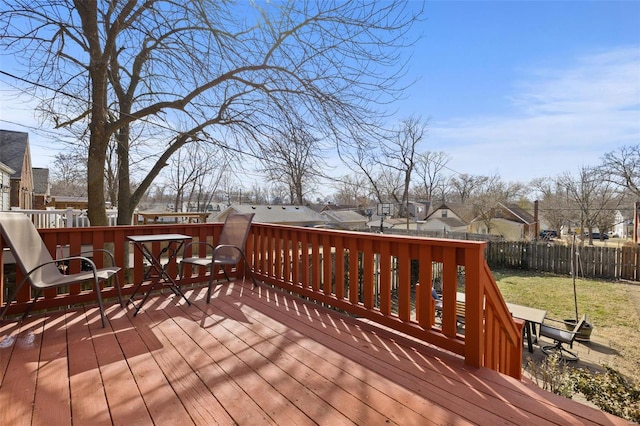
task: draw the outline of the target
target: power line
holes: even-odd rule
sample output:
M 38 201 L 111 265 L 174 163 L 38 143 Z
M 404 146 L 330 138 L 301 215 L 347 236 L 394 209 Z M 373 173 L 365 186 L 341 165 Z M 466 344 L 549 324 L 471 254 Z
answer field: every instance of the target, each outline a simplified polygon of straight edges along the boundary
M 27 84 L 31 85 L 84 102 L 88 100 L 66 92 L 62 90 L 53 88 L 38 82 L 32 81 L 18 76 L 0 69 L 0 74 L 7 76 Z M 216 144 L 222 148 L 241 155 L 250 157 L 260 161 L 269 161 L 269 159 L 258 155 L 252 152 L 247 151 L 227 145 L 217 140 Z M 158 122 L 148 120 L 147 118 L 136 118 L 136 120 L 176 134 L 184 134 L 184 133 Z M 357 186 L 359 186 L 332 176 L 313 172 L 312 176 L 330 181 L 336 183 Z M 36 128 L 32 126 L 28 126 L 0 119 L 0 120 L 11 124 L 18 125 L 31 129 L 35 131 L 46 132 L 58 136 L 57 134 L 51 131 Z M 6 83 L 15 89 L 25 93 L 27 92 L 19 87 Z M 41 101 L 44 100 L 30 93 L 29 95 Z M 124 113 L 123 116 L 133 117 L 133 115 Z M 122 113 L 116 110 L 110 109 L 114 113 Z M 197 135 L 189 135 L 195 138 Z M 256 176 L 263 177 L 262 175 L 254 175 Z

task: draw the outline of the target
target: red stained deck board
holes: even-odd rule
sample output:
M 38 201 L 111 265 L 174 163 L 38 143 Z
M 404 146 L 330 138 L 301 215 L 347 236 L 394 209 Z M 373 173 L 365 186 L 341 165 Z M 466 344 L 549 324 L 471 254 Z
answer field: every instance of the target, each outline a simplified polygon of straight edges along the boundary
M 28 318 L 21 326 L 13 341 L 13 346 L 8 364 L 0 388 L 0 424 L 15 425 L 26 425 L 31 424 L 33 413 L 33 405 L 35 397 L 36 382 L 38 374 L 38 369 L 43 326 L 45 322 L 43 318 Z
M 76 424 L 107 424 L 111 422 L 108 405 L 97 360 L 93 343 L 84 311 L 79 310 L 68 314 L 66 320 L 67 331 L 66 335 L 67 341 L 68 380 L 70 389 L 71 401 L 71 407 L 73 419 Z
M 71 424 L 71 396 L 69 391 L 68 378 L 67 348 L 66 335 L 62 333 L 48 333 L 47 330 L 66 327 L 65 314 L 47 318 L 44 326 L 38 370 L 38 380 L 35 397 L 33 413 L 33 423 L 38 424 L 53 424 L 62 426 Z
M 252 291 L 250 282 L 219 285 L 210 305 L 205 303 L 206 287 L 186 290 L 192 306 L 168 292 L 152 296 L 136 318 L 131 310 L 112 305 L 107 308 L 109 323 L 103 330 L 96 307 L 33 317 L 23 323 L 2 321 L 0 329 L 0 424 L 41 424 L 43 418 L 57 424 L 319 424 L 604 424 L 628 424 L 620 419 L 544 391 L 535 386 L 489 370 L 468 368 L 459 357 L 396 333 L 323 308 L 265 286 Z
M 152 419 L 157 424 L 187 424 L 192 421 L 190 415 L 181 402 L 167 380 L 162 369 L 155 360 L 152 353 L 161 348 L 161 344 L 146 326 L 133 324 L 129 315 L 118 307 L 115 315 L 111 317 L 111 325 L 117 330 L 116 337 L 130 368 L 139 390 Z

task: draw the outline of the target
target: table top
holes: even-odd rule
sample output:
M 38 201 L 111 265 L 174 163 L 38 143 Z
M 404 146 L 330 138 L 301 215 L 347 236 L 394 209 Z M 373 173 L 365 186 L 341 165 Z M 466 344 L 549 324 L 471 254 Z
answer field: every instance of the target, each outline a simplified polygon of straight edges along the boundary
M 510 303 L 506 303 L 507 307 L 509 311 L 513 317 L 534 323 L 538 324 L 542 324 L 546 316 L 546 311 L 521 305 Z M 457 302 L 465 303 L 465 293 L 457 292 Z
M 191 239 L 192 237 L 187 235 L 179 234 L 156 234 L 154 235 L 140 235 L 128 236 L 127 238 L 131 241 L 135 243 L 152 242 L 177 241 L 181 241 Z
M 534 323 L 541 324 L 544 320 L 546 316 L 546 311 L 538 309 L 520 305 L 510 303 L 506 303 L 507 306 L 513 317 Z

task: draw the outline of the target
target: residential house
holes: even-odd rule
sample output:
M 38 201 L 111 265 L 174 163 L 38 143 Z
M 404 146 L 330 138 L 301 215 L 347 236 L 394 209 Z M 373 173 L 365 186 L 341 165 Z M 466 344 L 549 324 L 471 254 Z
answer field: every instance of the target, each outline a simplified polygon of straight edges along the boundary
M 435 231 L 447 233 L 450 232 L 467 232 L 468 223 L 471 219 L 471 208 L 463 203 L 445 202 L 432 209 L 434 210 L 423 219 L 418 226 L 418 230 Z
M 0 162 L 0 211 L 5 211 L 10 209 L 10 187 L 11 189 L 10 180 L 11 177 L 16 171 L 5 164 Z
M 10 177 L 10 207 L 15 207 L 23 209 L 33 209 L 33 199 L 34 187 L 28 136 L 29 133 L 5 130 L 0 130 L 0 163 L 3 163 L 15 171 Z
M 536 224 L 534 216 L 516 204 L 509 204 L 497 203 L 499 204 L 490 211 L 489 227 L 486 220 L 475 218 L 469 225 L 469 231 L 473 233 L 497 235 L 507 240 L 512 241 L 530 240 L 536 238 Z
M 207 222 L 223 222 L 230 213 L 255 213 L 253 222 L 309 227 L 322 226 L 326 225 L 328 221 L 325 217 L 306 206 L 288 205 L 260 205 L 236 204 L 228 207 L 219 213 L 215 212 L 208 217 Z
M 327 221 L 327 227 L 338 229 L 353 230 L 362 230 L 367 228 L 367 224 L 368 218 L 356 211 L 352 210 L 333 210 L 329 209 L 320 213 Z
M 45 168 L 33 168 L 32 172 L 33 176 L 34 184 L 34 192 L 33 209 L 45 209 L 50 202 L 49 169 Z
M 85 196 L 52 196 L 48 207 L 52 207 L 56 209 L 66 209 L 68 208 L 84 210 L 88 209 L 88 198 Z M 109 205 L 107 202 L 107 208 Z
M 628 209 L 620 209 L 615 212 L 613 234 L 620 238 L 633 238 L 634 226 L 634 211 L 633 207 Z
M 415 220 L 421 219 L 429 215 L 432 205 L 430 201 L 423 201 L 419 202 L 409 202 L 408 211 L 409 209 L 409 216 Z

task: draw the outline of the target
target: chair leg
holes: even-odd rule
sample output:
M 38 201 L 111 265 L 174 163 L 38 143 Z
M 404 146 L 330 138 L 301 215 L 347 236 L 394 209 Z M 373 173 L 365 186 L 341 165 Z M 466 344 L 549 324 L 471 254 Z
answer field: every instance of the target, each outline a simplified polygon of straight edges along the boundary
M 209 267 L 209 281 L 208 286 L 206 303 L 210 303 L 210 299 L 212 294 L 213 279 L 215 268 L 215 263 L 214 265 L 213 261 Z
M 6 303 L 4 307 L 0 313 L 0 319 L 4 318 L 5 315 L 9 308 L 11 304 L 15 299 L 18 293 L 27 280 L 23 279 L 19 285 L 16 288 L 10 297 L 11 298 L 8 298 Z
M 244 253 L 241 253 L 244 261 L 245 267 L 251 277 L 253 284 L 253 285 L 254 290 L 258 285 L 258 284 L 252 271 L 250 266 Z
M 562 343 L 558 342 L 557 344 L 551 345 L 542 346 L 541 350 L 547 355 L 557 354 L 559 358 L 560 358 L 566 361 L 578 361 L 578 355 L 574 352 L 570 351 L 562 346 Z
M 115 278 L 115 285 L 117 290 L 120 307 L 122 308 L 124 307 L 122 298 L 121 289 L 119 281 L 118 273 L 116 273 L 114 274 Z
M 106 315 L 105 315 L 100 286 L 99 281 L 96 276 L 94 283 L 94 287 L 96 294 L 99 306 L 100 313 L 101 315 L 102 327 L 105 328 L 106 326 Z
M 34 294 L 32 302 L 30 303 L 29 304 L 27 308 L 23 314 L 22 319 L 23 320 L 27 317 L 30 312 L 35 304 L 37 300 L 40 295 L 41 291 L 40 289 L 36 289 Z

